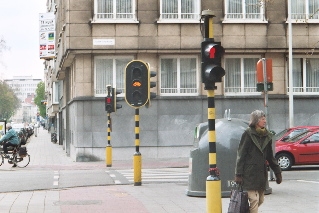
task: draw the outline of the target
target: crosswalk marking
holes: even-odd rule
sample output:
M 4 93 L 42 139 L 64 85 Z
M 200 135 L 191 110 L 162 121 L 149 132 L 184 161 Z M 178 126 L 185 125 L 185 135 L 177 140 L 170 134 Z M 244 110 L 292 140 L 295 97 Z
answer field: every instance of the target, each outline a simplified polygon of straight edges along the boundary
M 141 172 L 142 179 L 142 183 L 151 183 L 170 182 L 187 183 L 188 181 L 188 169 L 186 168 L 164 168 L 159 169 L 142 169 L 142 174 Z M 135 170 L 132 169 L 128 170 L 118 170 L 118 172 L 124 176 L 130 183 L 134 183 L 134 171 Z

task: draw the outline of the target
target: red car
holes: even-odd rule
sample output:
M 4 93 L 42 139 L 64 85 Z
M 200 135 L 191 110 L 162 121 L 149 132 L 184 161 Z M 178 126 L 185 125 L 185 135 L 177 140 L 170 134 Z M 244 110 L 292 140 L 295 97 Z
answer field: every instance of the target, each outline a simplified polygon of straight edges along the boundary
M 319 126 L 299 126 L 297 127 L 289 128 L 277 134 L 276 137 L 275 156 L 280 166 L 283 171 L 290 170 L 293 165 L 308 165 L 319 164 Z

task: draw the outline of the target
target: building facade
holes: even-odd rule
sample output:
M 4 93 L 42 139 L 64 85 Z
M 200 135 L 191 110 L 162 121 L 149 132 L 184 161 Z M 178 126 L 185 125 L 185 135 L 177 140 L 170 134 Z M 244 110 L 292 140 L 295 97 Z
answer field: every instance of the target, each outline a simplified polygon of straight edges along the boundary
M 150 64 L 151 70 L 157 73 L 156 79 L 157 85 L 152 91 L 157 93 L 156 99 L 152 100 L 149 108 L 140 108 L 140 152 L 145 158 L 187 157 L 193 143 L 195 124 L 207 121 L 207 95 L 201 81 L 201 60 L 200 49 L 203 38 L 203 30 L 201 12 L 208 9 L 212 10 L 215 16 L 213 25 L 215 41 L 220 42 L 226 50 L 221 62 L 226 72 L 221 83 L 216 84 L 215 96 L 216 118 L 223 118 L 225 110 L 230 109 L 232 117 L 248 119 L 251 111 L 265 108 L 263 93 L 256 91 L 256 64 L 260 58 L 272 58 L 273 80 L 273 90 L 268 93 L 268 103 L 267 107 L 270 128 L 279 131 L 289 126 L 289 105 L 290 101 L 288 79 L 289 69 L 288 64 L 289 48 L 288 12 L 287 1 L 231 0 L 190 0 L 186 1 L 176 0 L 124 0 L 120 1 L 92 0 L 48 0 L 48 11 L 55 13 L 56 23 L 56 58 L 46 62 L 46 86 L 50 95 L 48 107 L 48 114 L 59 136 L 59 143 L 64 146 L 67 154 L 77 161 L 105 160 L 105 148 L 107 144 L 107 114 L 103 103 L 107 94 L 106 85 L 111 85 L 124 92 L 124 69 L 130 60 L 141 60 Z M 319 114 L 316 108 L 319 102 L 319 59 L 318 55 L 319 29 L 318 3 L 310 0 L 299 1 L 292 0 L 292 25 L 293 81 L 292 86 L 294 118 L 294 125 L 319 125 Z M 113 148 L 113 159 L 130 159 L 134 152 L 134 116 L 135 110 L 122 101 L 122 108 L 111 114 L 112 121 L 111 144 Z
M 13 122 L 18 123 L 24 123 L 22 122 L 30 123 L 34 121 L 37 114 L 38 109 L 33 100 L 36 93 L 37 85 L 43 80 L 39 79 L 35 79 L 31 76 L 13 76 L 13 78 L 11 79 L 5 79 L 4 82 L 6 82 L 14 91 L 16 95 L 19 99 L 21 102 L 21 106 L 17 111 L 13 117 L 11 118 Z

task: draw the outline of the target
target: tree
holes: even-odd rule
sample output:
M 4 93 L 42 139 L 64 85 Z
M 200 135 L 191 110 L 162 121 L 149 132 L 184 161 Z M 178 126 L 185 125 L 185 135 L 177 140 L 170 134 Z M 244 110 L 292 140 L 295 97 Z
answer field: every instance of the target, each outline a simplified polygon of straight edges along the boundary
M 42 82 L 39 82 L 37 86 L 36 93 L 34 100 L 34 102 L 38 107 L 40 111 L 40 116 L 44 117 L 45 119 L 46 115 L 46 105 L 44 105 L 41 101 L 46 99 L 45 92 L 45 86 L 44 82 L 40 81 Z
M 21 106 L 20 100 L 18 98 L 15 94 L 13 90 L 9 85 L 4 82 L 0 81 L 0 119 L 5 119 L 9 120 L 14 114 L 17 109 Z
M 4 50 L 9 50 L 9 48 L 6 44 L 6 42 L 2 36 L 0 36 L 0 57 L 2 54 Z M 0 65 L 3 64 L 1 65 L 5 66 L 1 60 L 0 60 Z M 0 58 L 1 59 L 1 57 Z

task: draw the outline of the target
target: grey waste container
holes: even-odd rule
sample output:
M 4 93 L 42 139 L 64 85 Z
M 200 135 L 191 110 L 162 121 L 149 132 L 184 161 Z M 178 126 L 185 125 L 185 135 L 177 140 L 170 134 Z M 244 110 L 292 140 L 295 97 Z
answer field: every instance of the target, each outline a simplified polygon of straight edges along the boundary
M 222 197 L 229 197 L 231 189 L 234 187 L 234 175 L 236 158 L 238 145 L 240 141 L 241 136 L 246 128 L 248 127 L 248 122 L 244 120 L 232 118 L 233 119 L 216 119 L 215 123 L 216 139 L 216 144 L 217 166 L 220 172 L 221 185 Z M 190 153 L 190 171 L 188 184 L 188 188 L 185 195 L 199 197 L 206 197 L 206 179 L 210 173 L 208 172 L 209 166 L 209 157 L 208 136 L 207 131 L 208 127 L 207 122 L 199 125 L 198 133 L 200 138 L 199 141 L 194 143 L 194 149 Z M 273 192 L 269 185 L 268 181 L 265 194 L 269 194 Z

